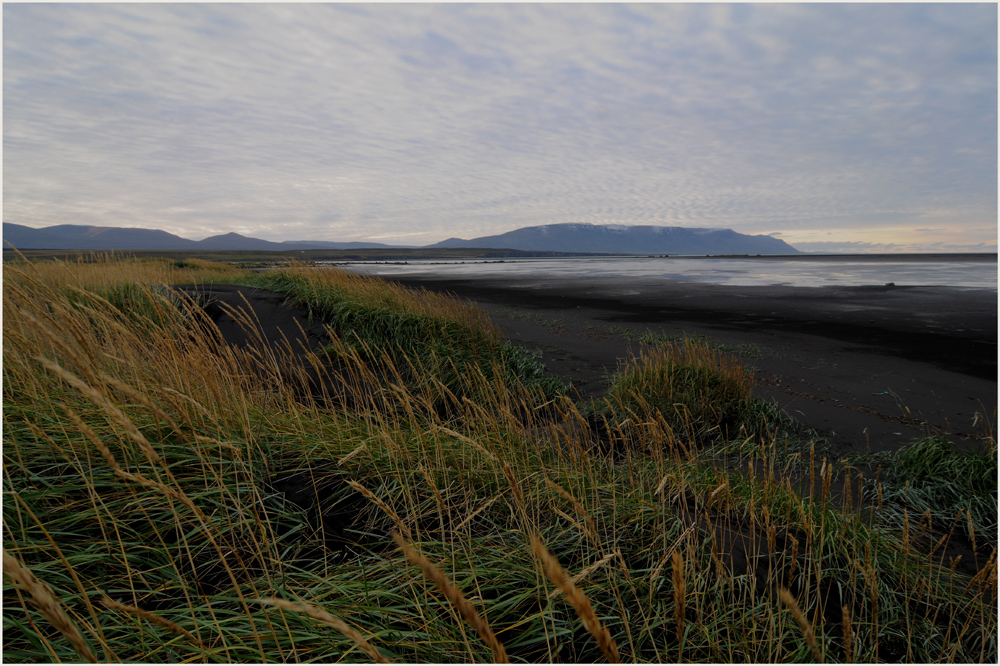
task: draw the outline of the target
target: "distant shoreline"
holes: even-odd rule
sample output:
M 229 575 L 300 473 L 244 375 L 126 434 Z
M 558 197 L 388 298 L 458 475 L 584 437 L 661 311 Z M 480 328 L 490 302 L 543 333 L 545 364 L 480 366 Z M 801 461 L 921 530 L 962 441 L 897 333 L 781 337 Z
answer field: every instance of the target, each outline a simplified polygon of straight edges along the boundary
M 614 317 L 650 323 L 686 321 L 732 330 L 778 330 L 833 338 L 848 344 L 866 344 L 886 353 L 931 363 L 963 373 L 996 381 L 997 364 L 997 303 L 995 293 L 985 289 L 962 289 L 939 287 L 834 286 L 810 288 L 771 285 L 735 286 L 686 281 L 662 282 L 649 289 L 638 281 L 612 277 L 538 280 L 512 276 L 487 276 L 433 277 L 426 274 L 384 277 L 405 286 L 448 292 L 476 301 L 480 300 L 512 306 L 544 309 L 559 308 L 582 308 L 604 310 Z
M 549 371 L 565 378 L 585 395 L 601 395 L 607 377 L 622 359 L 637 351 L 639 338 L 648 330 L 658 335 L 706 335 L 736 350 L 749 349 L 760 353 L 747 361 L 758 370 L 758 397 L 774 401 L 806 425 L 824 432 L 841 454 L 852 458 L 869 449 L 895 449 L 929 431 L 948 432 L 961 440 L 969 434 L 974 412 L 981 409 L 992 419 L 997 407 L 997 303 L 995 293 L 939 287 L 820 287 L 813 290 L 778 286 L 736 287 L 699 283 L 667 283 L 655 290 L 644 290 L 632 280 L 608 278 L 556 280 L 540 284 L 514 278 L 479 277 L 437 278 L 421 275 L 390 278 L 405 287 L 449 293 L 472 301 L 487 311 L 512 340 L 541 351 Z
M 858 254 L 811 254 L 807 253 L 791 255 L 711 255 L 704 257 L 694 257 L 674 256 L 670 258 L 714 258 L 770 260 L 816 261 L 879 261 L 883 262 L 902 261 L 967 261 L 998 262 L 998 253 L 880 253 Z
M 998 253 L 911 253 L 841 254 L 811 253 L 768 255 L 731 254 L 705 255 L 657 254 L 624 254 L 536 251 L 489 248 L 430 249 L 424 248 L 382 248 L 330 250 L 186 250 L 120 249 L 12 249 L 6 246 L 3 250 L 3 262 L 19 260 L 19 254 L 29 259 L 49 259 L 86 258 L 92 255 L 109 253 L 140 257 L 181 259 L 192 258 L 232 262 L 268 262 L 298 260 L 305 261 L 360 262 L 448 259 L 493 261 L 504 260 L 604 258 L 613 259 L 729 260 L 835 262 L 842 261 L 865 262 L 968 262 L 998 263 Z
M 998 253 L 919 253 L 881 254 L 805 254 L 783 255 L 743 255 L 739 254 L 717 255 L 640 255 L 618 254 L 566 254 L 551 256 L 539 256 L 483 257 L 484 261 L 531 259 L 617 259 L 640 260 L 644 259 L 699 260 L 743 260 L 766 261 L 821 261 L 916 262 L 969 261 L 992 263 L 998 263 Z M 344 264 L 378 260 L 345 260 Z M 412 259 L 444 259 L 436 256 L 417 257 Z

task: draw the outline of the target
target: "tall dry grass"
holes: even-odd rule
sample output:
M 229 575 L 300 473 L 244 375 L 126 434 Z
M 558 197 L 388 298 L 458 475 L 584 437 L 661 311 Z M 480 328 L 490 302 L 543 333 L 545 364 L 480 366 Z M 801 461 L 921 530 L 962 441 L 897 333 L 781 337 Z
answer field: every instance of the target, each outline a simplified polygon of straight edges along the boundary
M 665 439 L 667 443 L 681 444 L 685 455 L 690 455 L 689 449 L 714 440 L 727 440 L 743 430 L 756 431 L 756 423 L 743 423 L 752 401 L 753 375 L 732 356 L 699 341 L 686 338 L 644 349 L 639 356 L 623 363 L 602 400 L 596 402 L 593 408 L 597 417 L 613 431 L 627 435 L 622 441 L 648 445 Z
M 441 379 L 433 355 L 367 355 L 344 343 L 334 366 L 317 354 L 316 366 L 345 377 L 340 406 L 328 408 L 289 379 L 287 354 L 225 346 L 193 304 L 180 303 L 160 286 L 181 281 L 172 271 L 109 260 L 103 266 L 115 278 L 95 286 L 102 264 L 5 267 L 3 308 L 4 550 L 48 589 L 48 608 L 61 608 L 81 639 L 72 638 L 23 593 L 26 574 L 11 571 L 4 583 L 4 661 L 237 662 L 379 660 L 398 662 L 510 661 L 741 662 L 814 661 L 996 661 L 996 550 L 969 577 L 942 558 L 947 542 L 969 531 L 926 516 L 906 516 L 900 525 L 880 517 L 889 510 L 870 479 L 851 479 L 866 505 L 847 510 L 831 489 L 844 466 L 816 457 L 793 471 L 777 457 L 778 442 L 742 429 L 762 458 L 728 458 L 712 447 L 728 413 L 717 406 L 678 423 L 657 402 L 668 390 L 698 394 L 715 374 L 742 377 L 728 359 L 688 343 L 624 367 L 607 404 L 628 406 L 635 418 L 607 417 L 596 433 L 592 411 L 565 398 L 546 398 L 499 367 L 470 364 L 459 395 Z M 414 307 L 403 291 L 337 276 L 345 296 L 386 309 Z M 316 307 L 334 302 L 328 274 L 296 268 L 295 281 L 317 282 Z M 434 316 L 470 327 L 477 320 L 464 303 L 441 301 Z M 706 372 L 688 374 L 690 386 L 660 371 L 694 364 Z M 145 305 L 134 310 L 106 295 L 120 288 Z M 406 534 L 414 569 L 393 542 L 393 531 Z M 450 397 L 446 411 L 427 406 L 431 389 Z M 629 444 L 622 452 L 593 446 L 598 436 Z M 814 493 L 798 491 L 801 475 L 816 479 Z M 978 520 L 967 511 L 953 524 L 962 525 Z M 570 603 L 549 592 L 553 582 Z

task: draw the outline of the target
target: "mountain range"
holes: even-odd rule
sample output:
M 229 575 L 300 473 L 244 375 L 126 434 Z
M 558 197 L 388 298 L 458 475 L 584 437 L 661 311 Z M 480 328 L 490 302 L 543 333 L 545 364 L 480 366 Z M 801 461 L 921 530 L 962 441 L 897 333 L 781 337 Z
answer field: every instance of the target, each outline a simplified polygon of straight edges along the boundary
M 451 248 L 486 248 L 573 253 L 707 255 L 730 254 L 799 254 L 797 250 L 783 241 L 770 236 L 740 234 L 730 229 L 580 224 L 554 224 L 522 228 L 502 234 L 465 240 L 453 238 L 426 247 L 426 249 Z M 116 250 L 241 250 L 264 251 L 321 250 L 405 247 L 369 242 L 294 241 L 275 242 L 252 238 L 233 233 L 213 236 L 196 242 L 161 230 L 75 225 L 60 225 L 38 229 L 6 222 L 3 226 L 3 249 Z
M 663 254 L 686 255 L 731 254 L 796 254 L 800 252 L 781 240 L 770 236 L 741 234 L 729 229 L 641 226 L 576 224 L 553 224 L 518 229 L 507 233 L 468 240 L 452 238 L 428 247 L 435 248 L 506 248 L 531 251 L 540 250 L 558 250 L 564 252 L 623 254 Z
M 383 244 L 368 242 L 293 241 L 275 242 L 252 238 L 233 233 L 213 236 L 197 241 L 190 240 L 161 230 L 148 229 L 74 225 L 61 225 L 36 229 L 21 225 L 3 222 L 3 249 L 15 248 L 20 250 L 39 249 L 82 250 L 215 250 L 287 251 L 292 250 L 378 248 L 391 247 Z

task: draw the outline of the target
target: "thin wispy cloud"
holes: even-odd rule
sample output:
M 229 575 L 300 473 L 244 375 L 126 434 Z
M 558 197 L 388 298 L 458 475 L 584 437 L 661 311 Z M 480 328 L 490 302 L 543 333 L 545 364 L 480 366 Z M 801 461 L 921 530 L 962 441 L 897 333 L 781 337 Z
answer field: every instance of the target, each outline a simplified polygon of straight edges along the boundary
M 499 233 L 535 223 L 584 222 L 726 227 L 747 233 L 779 233 L 792 244 L 826 228 L 843 230 L 836 242 L 876 242 L 849 236 L 853 228 L 942 229 L 941 237 L 920 242 L 995 246 L 997 209 L 997 9 L 995 5 L 423 5 L 288 5 L 6 4 L 4 16 L 4 220 L 34 226 L 65 223 L 157 227 L 195 239 L 230 230 L 270 239 L 382 240 L 418 243 Z M 912 246 L 906 238 L 878 240 Z

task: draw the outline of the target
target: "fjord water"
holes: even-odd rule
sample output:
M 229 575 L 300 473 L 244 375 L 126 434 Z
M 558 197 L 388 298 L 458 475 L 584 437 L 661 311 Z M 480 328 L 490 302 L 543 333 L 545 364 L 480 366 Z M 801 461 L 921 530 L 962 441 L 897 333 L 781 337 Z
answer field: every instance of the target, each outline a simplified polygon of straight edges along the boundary
M 474 278 L 515 278 L 519 280 L 541 277 L 548 279 L 568 279 L 592 277 L 637 279 L 644 282 L 652 280 L 690 281 L 737 286 L 763 286 L 774 285 L 807 287 L 884 285 L 891 282 L 898 286 L 935 286 L 965 289 L 997 289 L 997 254 L 936 254 L 931 255 L 816 255 L 785 257 L 580 257 L 568 258 L 473 260 L 412 260 L 404 262 L 335 262 L 351 270 L 387 278 L 424 276 L 451 279 Z

